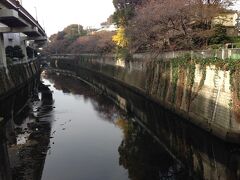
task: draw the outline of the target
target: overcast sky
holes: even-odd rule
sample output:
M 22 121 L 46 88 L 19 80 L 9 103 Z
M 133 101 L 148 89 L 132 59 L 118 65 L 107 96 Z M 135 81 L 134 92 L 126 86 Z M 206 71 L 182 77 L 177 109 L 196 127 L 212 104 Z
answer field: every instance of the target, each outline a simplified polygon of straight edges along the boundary
M 36 9 L 39 23 L 44 27 L 48 35 L 49 36 L 60 31 L 65 27 L 71 24 L 80 24 L 85 27 L 89 26 L 94 27 L 99 27 L 102 22 L 106 21 L 107 18 L 114 12 L 114 8 L 111 0 L 22 0 L 23 6 L 36 18 Z M 240 2 L 238 6 L 233 9 L 239 10 L 240 4 Z
M 36 18 L 36 13 L 35 8 L 36 6 L 37 12 L 38 20 L 40 24 L 44 27 L 46 31 L 49 36 L 60 31 L 65 27 L 71 24 L 80 24 L 85 27 L 89 26 L 94 27 L 99 26 L 101 22 L 103 22 L 114 12 L 114 8 L 111 0 L 22 0 L 23 6 Z

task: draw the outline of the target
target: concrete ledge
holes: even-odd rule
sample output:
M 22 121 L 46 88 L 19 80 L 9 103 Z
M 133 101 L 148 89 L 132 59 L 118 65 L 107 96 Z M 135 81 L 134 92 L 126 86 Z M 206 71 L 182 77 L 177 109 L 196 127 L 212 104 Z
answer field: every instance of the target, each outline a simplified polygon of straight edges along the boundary
M 19 18 L 18 13 L 16 10 L 12 9 L 1 9 L 0 12 L 0 19 L 3 19 L 7 17 L 18 18 Z
M 34 28 L 28 27 L 18 27 L 20 28 L 16 27 L 15 28 L 5 27 L 0 27 L 0 32 L 5 33 L 19 33 L 21 32 L 27 34 L 32 34 L 30 33 L 37 34 L 39 36 L 40 36 L 38 32 L 38 31 L 37 27 L 32 27 Z M 29 40 L 31 40 L 30 38 Z
M 20 18 L 17 11 L 13 9 L 1 9 L 0 12 L 0 22 L 1 22 L 6 25 L 10 27 L 26 27 L 27 25 L 25 21 Z

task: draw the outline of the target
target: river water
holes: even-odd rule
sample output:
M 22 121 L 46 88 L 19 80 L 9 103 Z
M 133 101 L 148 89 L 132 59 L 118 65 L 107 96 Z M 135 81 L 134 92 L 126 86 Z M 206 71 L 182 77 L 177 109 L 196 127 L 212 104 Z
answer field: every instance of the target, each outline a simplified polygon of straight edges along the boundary
M 126 170 L 121 166 L 119 164 L 119 156 L 118 149 L 124 135 L 121 129 L 117 126 L 117 121 L 121 119 L 121 113 L 117 107 L 107 99 L 99 95 L 80 81 L 69 80 L 69 78 L 62 80 L 60 76 L 55 79 L 43 79 L 45 85 L 50 85 L 50 89 L 53 91 L 55 111 L 53 112 L 54 116 L 54 122 L 52 126 L 52 131 L 51 148 L 49 151 L 47 156 L 43 173 L 43 179 L 54 179 L 58 180 L 73 179 L 120 179 L 127 179 L 128 175 Z
M 42 84 L 38 85 L 33 84 L 0 104 L 0 113 L 4 115 L 6 121 L 0 121 L 0 180 L 20 180 L 24 179 L 49 180 L 139 180 L 180 179 L 239 179 L 240 149 L 238 145 L 227 144 L 204 131 L 186 122 L 180 118 L 157 105 L 129 91 L 119 89 L 119 94 L 127 101 L 131 102 L 128 106 L 130 111 L 120 109 L 106 94 L 76 78 L 52 72 L 42 74 Z
M 133 126 L 139 129 L 133 121 L 133 119 L 129 120 L 128 115 L 120 109 L 110 100 L 105 96 L 100 94 L 92 88 L 79 80 L 75 80 L 65 76 L 57 75 L 53 75 L 43 79 L 45 84 L 48 85 L 53 92 L 55 110 L 54 108 L 54 121 L 52 127 L 52 133 L 53 137 L 50 143 L 51 148 L 47 155 L 43 172 L 43 179 L 48 180 L 64 180 L 69 179 L 98 180 L 113 180 L 136 179 L 156 179 L 160 172 L 160 167 L 156 164 L 158 160 L 150 161 L 164 153 L 161 148 L 148 134 L 143 136 L 148 136 L 143 139 L 139 139 L 144 147 L 156 149 L 154 154 L 149 153 L 142 156 L 138 156 L 139 147 L 129 147 L 137 149 L 128 149 L 126 143 L 132 138 L 138 138 L 129 128 Z M 134 168 L 133 172 L 128 172 L 128 168 Z M 173 161 L 168 154 L 166 159 Z M 133 153 L 133 157 L 129 157 L 129 153 Z M 142 158 L 147 158 L 145 163 Z M 155 174 L 151 174 L 151 171 L 155 171 Z M 146 166 L 148 169 L 141 169 Z M 145 138 L 149 138 L 145 143 Z M 137 152 L 130 152 L 132 150 Z

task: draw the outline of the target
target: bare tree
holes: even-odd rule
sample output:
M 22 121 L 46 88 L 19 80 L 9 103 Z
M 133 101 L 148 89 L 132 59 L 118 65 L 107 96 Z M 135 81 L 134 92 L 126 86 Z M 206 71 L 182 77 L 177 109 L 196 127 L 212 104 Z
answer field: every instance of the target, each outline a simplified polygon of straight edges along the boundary
M 66 49 L 70 53 L 78 53 L 76 54 L 83 53 L 97 53 L 101 54 L 106 53 L 110 53 L 114 48 L 114 44 L 112 41 L 112 37 L 114 34 L 114 32 L 113 32 L 101 31 L 103 32 L 98 32 L 92 35 L 82 36 L 80 37 Z
M 130 46 L 133 51 L 150 50 L 157 51 L 161 51 L 165 49 L 187 49 L 192 48 L 195 46 L 202 46 L 206 44 L 209 37 L 213 35 L 214 31 L 212 28 L 212 22 L 213 18 L 217 16 L 220 12 L 229 11 L 225 8 L 230 6 L 233 1 L 223 0 L 152 0 L 148 0 L 143 4 L 136 7 L 135 11 L 135 15 L 130 21 L 129 25 L 127 29 L 127 33 L 130 39 Z

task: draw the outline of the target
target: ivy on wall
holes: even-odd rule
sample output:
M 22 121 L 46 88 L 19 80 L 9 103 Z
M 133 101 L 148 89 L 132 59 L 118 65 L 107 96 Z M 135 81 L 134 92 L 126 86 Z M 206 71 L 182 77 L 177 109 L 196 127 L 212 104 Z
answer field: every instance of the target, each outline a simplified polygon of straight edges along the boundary
M 171 80 L 172 84 L 173 96 L 171 100 L 172 103 L 174 103 L 176 99 L 176 93 L 180 75 L 179 74 L 181 69 L 185 70 L 187 73 L 187 82 L 186 86 L 188 91 L 187 95 L 189 99 L 189 104 L 197 97 L 198 93 L 202 88 L 204 84 L 206 77 L 207 70 L 206 70 L 208 66 L 214 66 L 216 69 L 216 71 L 221 70 L 226 71 L 230 71 L 230 77 L 231 91 L 233 91 L 237 92 L 237 96 L 240 101 L 240 73 L 235 73 L 240 70 L 240 60 L 228 58 L 229 59 L 222 59 L 213 57 L 211 58 L 201 58 L 193 57 L 192 58 L 190 54 L 186 54 L 184 55 L 170 60 L 171 64 L 171 74 L 172 78 Z M 195 81 L 195 77 L 196 65 L 200 65 L 201 74 L 201 78 L 198 86 L 193 95 L 192 90 Z M 235 79 L 235 83 L 233 85 L 233 79 Z M 237 79 L 235 78 L 239 79 L 239 84 Z

